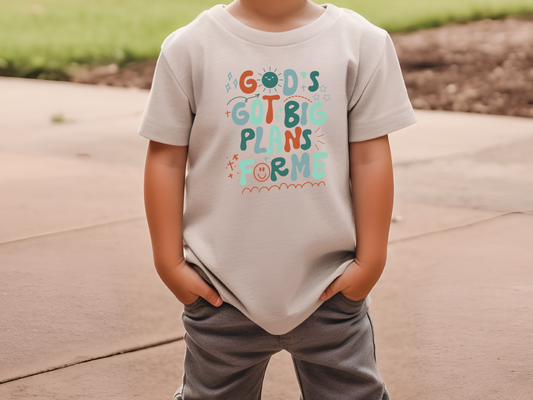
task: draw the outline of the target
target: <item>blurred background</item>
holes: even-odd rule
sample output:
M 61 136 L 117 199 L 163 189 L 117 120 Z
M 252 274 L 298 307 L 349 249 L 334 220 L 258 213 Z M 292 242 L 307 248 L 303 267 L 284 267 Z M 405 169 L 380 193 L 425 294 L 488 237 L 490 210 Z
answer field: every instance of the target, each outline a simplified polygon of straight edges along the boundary
M 429 2 L 421 0 L 340 0 L 334 4 L 356 10 L 372 22 L 393 34 L 414 108 L 533 117 L 533 57 L 531 21 L 533 17 L 533 2 L 529 0 L 442 0 Z M 3 0 L 0 4 L 0 76 L 10 76 L 149 88 L 157 55 L 163 39 L 174 30 L 188 23 L 203 10 L 217 3 L 212 1 L 157 0 L 149 2 L 138 0 L 121 1 L 101 0 L 85 1 L 81 0 L 9 1 Z M 425 30 L 438 27 L 452 23 L 457 23 L 442 29 Z M 467 22 L 482 21 L 474 24 Z
M 185 346 L 180 304 L 162 283 L 154 270 L 142 196 L 143 172 L 147 140 L 136 134 L 149 92 L 157 56 L 164 38 L 218 2 L 174 0 L 0 0 L 0 399 L 169 399 L 181 383 Z M 533 375 L 533 247 L 533 0 L 338 0 L 335 5 L 352 9 L 392 34 L 418 124 L 390 135 L 395 174 L 395 201 L 389 241 L 389 255 L 383 275 L 371 294 L 378 366 L 394 400 L 532 399 Z M 283 351 L 272 357 L 265 378 L 263 400 L 297 400 L 300 394 L 289 354 Z

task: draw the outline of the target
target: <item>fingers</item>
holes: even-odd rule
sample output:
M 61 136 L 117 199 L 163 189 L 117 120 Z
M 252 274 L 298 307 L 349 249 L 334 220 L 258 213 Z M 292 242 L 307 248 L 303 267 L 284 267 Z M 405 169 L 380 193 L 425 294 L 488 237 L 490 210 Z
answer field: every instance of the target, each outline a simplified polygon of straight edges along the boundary
M 319 299 L 325 301 L 329 299 L 337 293 L 332 289 L 332 285 L 329 285 L 321 295 Z
M 216 307 L 218 307 L 222 304 L 222 300 L 216 291 L 213 290 L 210 286 L 206 284 L 207 288 L 209 289 L 200 296 L 202 297 L 211 304 Z
M 214 306 L 219 307 L 223 302 L 218 294 L 184 258 L 165 276 L 164 282 L 174 294 L 179 301 L 184 305 L 191 304 L 196 301 L 199 296 L 203 298 Z
M 218 307 L 222 304 L 222 300 L 218 294 L 192 267 L 188 266 L 188 272 L 190 277 L 191 283 L 191 292 L 202 297 L 214 306 Z
M 338 292 L 343 289 L 339 286 L 342 284 L 341 278 L 342 274 L 341 276 L 337 277 L 325 290 L 320 297 L 320 300 L 326 301 L 332 297 Z
M 346 289 L 350 286 L 349 282 L 350 280 L 351 270 L 352 264 L 350 264 L 344 271 L 341 275 L 336 278 L 330 284 L 321 295 L 319 299 L 325 301 L 329 299 L 339 292 Z
M 356 262 L 351 262 L 347 267 L 342 274 L 335 279 L 325 290 L 320 297 L 320 299 L 325 301 L 329 299 L 339 292 L 349 299 L 356 301 L 360 300 L 366 297 L 371 290 L 365 280 L 364 271 Z

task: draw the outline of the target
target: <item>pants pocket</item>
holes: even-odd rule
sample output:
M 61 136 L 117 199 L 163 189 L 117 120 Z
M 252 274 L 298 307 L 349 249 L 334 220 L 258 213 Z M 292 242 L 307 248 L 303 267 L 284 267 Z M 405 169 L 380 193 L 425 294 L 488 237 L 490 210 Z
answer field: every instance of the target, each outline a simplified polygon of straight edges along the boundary
M 196 300 L 191 303 L 187 304 L 184 304 L 184 308 L 191 308 L 196 306 L 201 303 L 201 302 L 203 299 L 200 295 Z
M 367 298 L 362 299 L 356 301 L 348 298 L 340 292 L 338 292 L 324 303 L 327 311 L 332 315 L 336 315 L 338 319 L 339 318 L 343 319 L 348 318 L 358 320 L 364 316 L 368 310 L 368 305 Z
M 338 295 L 346 302 L 355 306 L 359 306 L 363 304 L 365 302 L 366 298 L 366 297 L 362 299 L 358 300 L 354 300 L 350 299 L 343 294 L 342 292 L 338 292 L 337 295 Z

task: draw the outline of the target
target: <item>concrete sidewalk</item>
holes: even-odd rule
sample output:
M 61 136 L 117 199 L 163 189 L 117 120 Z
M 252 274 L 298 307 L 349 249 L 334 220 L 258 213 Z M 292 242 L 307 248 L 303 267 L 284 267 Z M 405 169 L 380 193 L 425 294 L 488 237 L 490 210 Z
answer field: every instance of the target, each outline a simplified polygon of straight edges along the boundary
M 136 133 L 149 92 L 141 90 L 0 77 L 0 383 L 0 399 L 169 399 L 181 382 L 184 347 L 180 305 L 160 281 L 152 265 L 151 249 L 142 200 L 142 174 L 147 141 Z M 455 113 L 418 111 L 419 123 L 390 136 L 395 166 L 396 197 L 387 268 L 372 294 L 371 312 L 375 326 L 378 363 L 393 400 L 507 399 L 532 400 L 533 379 L 533 119 Z M 299 393 L 289 353 L 281 352 L 271 359 L 264 384 L 263 399 L 298 400 Z M 65 122 L 53 123 L 50 117 L 61 113 Z

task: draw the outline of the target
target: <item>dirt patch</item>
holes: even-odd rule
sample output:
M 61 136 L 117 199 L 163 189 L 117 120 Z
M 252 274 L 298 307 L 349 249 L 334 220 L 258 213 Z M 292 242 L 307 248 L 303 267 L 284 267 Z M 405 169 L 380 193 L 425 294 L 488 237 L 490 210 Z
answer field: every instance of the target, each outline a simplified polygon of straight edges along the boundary
M 92 69 L 71 69 L 69 72 L 69 81 L 81 83 L 106 85 L 124 87 L 136 87 L 146 89 L 150 89 L 155 68 L 156 60 L 149 60 L 149 61 L 129 63 L 122 68 L 120 68 L 115 64 L 104 66 L 99 66 Z
M 421 109 L 445 110 L 528 117 L 533 117 L 533 14 L 518 18 L 509 18 L 501 20 L 486 20 L 461 24 L 451 24 L 438 28 L 418 31 L 413 33 L 392 35 L 399 57 L 409 94 L 414 108 Z M 74 82 L 129 87 L 150 88 L 155 66 L 155 60 L 138 63 L 132 63 L 120 68 L 114 65 L 100 67 L 90 70 L 71 71 L 70 80 Z
M 411 100 L 414 107 L 420 109 L 447 110 L 528 117 L 533 117 L 533 17 L 529 16 L 522 19 L 510 18 L 503 20 L 487 20 L 465 24 L 454 24 L 438 28 L 393 36 Z

